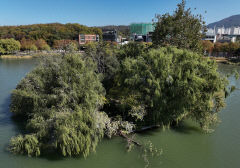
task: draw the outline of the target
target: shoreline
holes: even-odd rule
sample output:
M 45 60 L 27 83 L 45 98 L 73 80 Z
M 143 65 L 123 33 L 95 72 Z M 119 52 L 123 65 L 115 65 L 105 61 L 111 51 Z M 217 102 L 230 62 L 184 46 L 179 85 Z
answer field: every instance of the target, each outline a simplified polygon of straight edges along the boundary
M 218 63 L 232 65 L 240 66 L 240 62 L 232 62 L 234 61 L 227 59 L 229 58 L 221 57 L 210 57 L 211 60 L 214 60 Z
M 34 56 L 28 55 L 24 56 L 10 55 L 2 55 L 1 57 L 0 55 L 0 59 L 32 59 L 33 57 Z

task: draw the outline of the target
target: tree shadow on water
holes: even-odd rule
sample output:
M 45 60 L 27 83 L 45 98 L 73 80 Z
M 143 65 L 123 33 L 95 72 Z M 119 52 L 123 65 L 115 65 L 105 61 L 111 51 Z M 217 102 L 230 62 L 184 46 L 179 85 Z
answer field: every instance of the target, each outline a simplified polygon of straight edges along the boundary
M 197 133 L 202 134 L 203 132 L 201 128 L 196 125 L 189 124 L 189 123 L 182 122 L 180 123 L 179 124 L 172 127 L 171 130 L 173 130 L 175 132 L 184 134 L 188 134 Z
M 199 126 L 185 122 L 183 122 L 176 124 L 176 123 L 171 125 L 170 128 L 156 127 L 150 128 L 152 129 L 147 129 L 143 131 L 135 132 L 138 133 L 143 136 L 150 136 L 167 131 L 172 131 L 177 133 L 186 134 L 198 133 L 201 134 L 205 132 L 199 127 Z
M 6 126 L 12 124 L 11 121 L 11 117 L 12 115 L 9 109 L 9 107 L 11 99 L 10 94 L 2 103 L 1 105 L 0 103 L 0 125 L 1 127 Z

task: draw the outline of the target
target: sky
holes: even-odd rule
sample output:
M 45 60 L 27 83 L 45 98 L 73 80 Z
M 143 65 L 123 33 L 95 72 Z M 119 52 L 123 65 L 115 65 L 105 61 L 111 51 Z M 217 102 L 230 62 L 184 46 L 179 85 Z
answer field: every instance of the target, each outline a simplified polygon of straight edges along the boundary
M 127 25 L 138 22 L 151 22 L 155 15 L 156 14 L 163 14 L 167 12 L 172 13 L 176 8 L 177 3 L 181 2 L 181 0 L 0 0 L 0 25 L 23 25 L 41 23 L 79 23 L 83 25 L 92 26 L 115 25 Z M 187 7 L 193 8 L 198 8 L 193 12 L 197 14 L 202 14 L 207 24 L 223 19 L 232 15 L 240 14 L 240 0 L 187 0 Z

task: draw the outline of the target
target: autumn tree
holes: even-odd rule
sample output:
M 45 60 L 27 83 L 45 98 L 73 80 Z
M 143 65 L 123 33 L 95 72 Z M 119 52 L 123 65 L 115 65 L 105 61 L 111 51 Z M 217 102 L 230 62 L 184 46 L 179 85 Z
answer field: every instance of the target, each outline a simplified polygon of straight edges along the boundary
M 45 40 L 41 39 L 39 39 L 35 41 L 35 44 L 39 51 L 40 50 L 44 50 L 49 51 L 50 49 L 49 45 L 47 44 Z
M 62 40 L 66 39 L 73 40 L 78 40 L 78 35 L 81 34 L 96 34 L 100 36 L 100 40 L 102 37 L 102 33 L 101 29 L 94 27 L 89 27 L 74 23 L 75 24 L 69 24 L 51 23 L 49 24 L 36 24 L 32 25 L 14 26 L 0 26 L 0 38 L 14 38 L 14 39 L 19 41 L 23 39 L 36 40 L 42 39 L 46 41 L 48 45 L 52 47 L 55 40 Z
M 21 45 L 21 50 L 24 51 L 37 51 L 38 48 L 37 47 L 35 44 L 35 41 L 34 40 L 26 39 L 25 38 L 20 41 Z
M 68 50 L 68 47 L 71 46 L 75 49 L 73 50 L 77 50 L 78 45 L 77 41 L 73 40 L 55 40 L 53 46 L 54 49 L 63 50 Z
M 214 47 L 214 43 L 210 41 L 203 40 L 202 42 L 202 46 L 204 51 L 204 53 L 208 53 L 210 56 L 212 54 Z

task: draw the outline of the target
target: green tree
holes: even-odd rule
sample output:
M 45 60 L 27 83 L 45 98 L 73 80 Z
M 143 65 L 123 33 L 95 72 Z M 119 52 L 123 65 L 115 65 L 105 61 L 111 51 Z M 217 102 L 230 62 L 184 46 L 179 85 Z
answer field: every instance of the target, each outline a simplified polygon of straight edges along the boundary
M 38 156 L 44 152 L 52 151 L 58 151 L 64 156 L 83 155 L 85 158 L 90 152 L 94 151 L 99 141 L 103 136 L 104 123 L 101 124 L 99 108 L 103 105 L 105 92 L 99 79 L 99 75 L 95 73 L 96 67 L 94 63 L 90 60 L 83 61 L 79 55 L 71 54 L 63 56 L 53 57 L 46 60 L 29 74 L 18 84 L 17 88 L 13 91 L 12 96 L 11 110 L 16 117 L 23 117 L 27 122 L 25 126 L 27 133 L 12 138 L 10 144 L 9 148 L 13 153 L 22 154 L 26 154 L 30 156 Z
M 15 40 L 19 40 L 19 41 L 23 39 L 36 40 L 42 39 L 46 41 L 48 45 L 52 47 L 55 40 L 61 40 L 65 39 L 74 40 L 78 40 L 78 35 L 81 34 L 96 34 L 100 36 L 100 40 L 102 37 L 102 33 L 101 29 L 94 27 L 93 28 L 74 23 L 75 24 L 68 24 L 53 23 L 49 24 L 36 24 L 32 25 L 14 26 L 0 26 L 0 38 L 14 38 Z
M 1 39 L 0 42 L 0 53 L 5 54 L 9 54 L 14 53 L 20 50 L 20 46 L 21 46 L 19 42 L 13 39 Z
M 217 115 L 221 108 L 224 107 L 226 80 L 218 72 L 216 63 L 207 58 L 203 58 L 201 55 L 185 50 L 180 50 L 169 46 L 168 48 L 154 49 L 134 57 L 127 57 L 122 61 L 120 70 L 115 77 L 114 81 L 115 83 L 109 94 L 107 96 L 109 100 L 114 99 L 115 107 L 114 111 L 116 115 L 128 116 L 125 120 L 131 119 L 132 114 L 140 114 L 140 116 L 145 116 L 143 125 L 170 125 L 174 123 L 177 123 L 185 119 L 190 118 L 198 122 L 203 129 L 208 130 L 210 126 L 218 121 Z
M 153 34 L 153 44 L 156 46 L 167 46 L 169 45 L 184 49 L 189 49 L 193 51 L 201 52 L 201 42 L 203 35 L 202 31 L 206 31 L 205 23 L 202 19 L 202 15 L 192 15 L 190 7 L 189 9 L 185 9 L 185 4 L 186 4 L 185 0 L 183 0 L 182 3 L 178 4 L 178 7 L 172 15 L 168 13 L 167 13 L 163 15 L 157 15 L 156 17 L 157 21 L 155 24 L 155 30 Z

